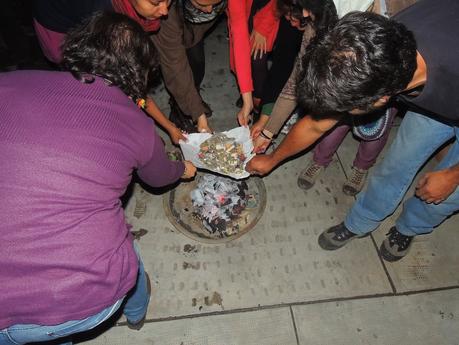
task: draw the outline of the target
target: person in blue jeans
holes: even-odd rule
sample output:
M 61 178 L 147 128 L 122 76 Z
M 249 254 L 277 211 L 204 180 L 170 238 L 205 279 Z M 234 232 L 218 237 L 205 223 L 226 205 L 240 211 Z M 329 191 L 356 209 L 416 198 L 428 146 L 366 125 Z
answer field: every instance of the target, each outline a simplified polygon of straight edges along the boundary
M 434 152 L 446 142 L 453 139 L 454 143 L 448 153 L 433 171 L 422 176 L 416 188 L 416 193 L 404 203 L 402 213 L 381 245 L 380 250 L 382 257 L 389 261 L 399 260 L 407 254 L 414 236 L 428 233 L 459 209 L 459 136 L 458 132 L 459 120 L 459 64 L 459 23 L 456 18 L 459 13 L 459 2 L 452 0 L 422 0 L 401 12 L 391 19 L 372 13 L 355 12 L 344 16 L 332 30 L 305 55 L 299 80 L 298 99 L 303 107 L 310 110 L 313 116 L 304 118 L 293 127 L 289 134 L 273 153 L 255 157 L 246 167 L 250 173 L 264 174 L 288 157 L 310 146 L 325 133 L 334 127 L 343 116 L 358 116 L 387 105 L 390 98 L 395 96 L 407 106 L 409 110 L 402 122 L 396 137 L 384 159 L 375 169 L 369 180 L 367 189 L 360 193 L 344 222 L 325 230 L 318 238 L 319 245 L 326 250 L 336 250 L 355 238 L 364 236 L 373 230 L 398 207 L 418 171 Z
M 196 169 L 192 163 L 169 160 L 161 139 L 156 132 L 154 121 L 143 112 L 148 89 L 148 73 L 156 65 L 153 44 L 140 25 L 129 17 L 114 12 L 96 13 L 86 22 L 69 33 L 63 46 L 63 71 L 16 71 L 0 74 L 0 155 L 2 162 L 0 173 L 2 204 L 0 217 L 0 345 L 14 345 L 34 342 L 51 341 L 71 344 L 73 334 L 90 330 L 104 322 L 119 309 L 126 317 L 129 328 L 140 330 L 145 319 L 150 297 L 150 282 L 126 220 L 120 197 L 124 195 L 135 170 L 140 179 L 152 187 L 162 187 L 194 176 Z

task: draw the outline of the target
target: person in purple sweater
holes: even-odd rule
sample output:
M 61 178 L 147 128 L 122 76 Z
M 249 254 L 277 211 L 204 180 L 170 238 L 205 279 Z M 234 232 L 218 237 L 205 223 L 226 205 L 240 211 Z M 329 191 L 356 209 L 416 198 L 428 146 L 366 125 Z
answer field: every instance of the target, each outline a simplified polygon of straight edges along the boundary
M 154 122 L 137 107 L 146 96 L 148 71 L 151 67 L 154 47 L 139 24 L 125 16 L 114 13 L 96 14 L 85 24 L 69 33 L 63 49 L 65 71 L 18 71 L 0 74 L 0 154 L 2 161 L 0 172 L 1 213 L 0 218 L 0 344 L 19 344 L 52 340 L 90 329 L 105 321 L 121 306 L 130 326 L 137 329 L 143 324 L 149 300 L 148 280 L 124 215 L 120 200 L 131 179 L 134 170 L 143 181 L 154 187 L 169 185 L 180 179 L 193 177 L 197 169 L 189 162 L 170 161 L 167 157 L 163 144 L 156 132 Z M 64 344 L 71 344 L 69 337 Z

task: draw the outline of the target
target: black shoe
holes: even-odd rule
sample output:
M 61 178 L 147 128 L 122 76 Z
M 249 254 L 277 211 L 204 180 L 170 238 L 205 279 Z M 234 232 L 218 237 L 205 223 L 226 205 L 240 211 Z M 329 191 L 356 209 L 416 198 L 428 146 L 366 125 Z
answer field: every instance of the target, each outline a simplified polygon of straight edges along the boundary
M 318 239 L 318 243 L 321 248 L 325 250 L 335 250 L 341 248 L 356 237 L 361 238 L 365 237 L 369 235 L 369 233 L 362 236 L 357 236 L 359 235 L 353 233 L 346 228 L 343 222 L 326 230 L 320 235 Z
M 387 238 L 384 240 L 380 247 L 380 252 L 382 257 L 387 261 L 392 262 L 397 261 L 401 259 L 406 256 L 411 246 L 412 241 L 415 236 L 407 236 L 400 233 L 394 225 L 387 234 Z
M 146 317 L 146 313 L 141 320 L 135 323 L 131 323 L 128 319 L 127 321 L 127 325 L 129 329 L 136 330 L 140 330 L 143 326 L 145 322 Z M 147 288 L 148 295 L 151 296 L 151 284 L 149 276 L 145 271 L 146 278 Z
M 182 112 L 178 106 L 175 101 L 170 100 L 169 103 L 171 108 L 169 116 L 169 120 L 174 123 L 177 127 L 184 131 L 188 133 L 193 133 L 197 131 L 196 126 L 195 126 L 191 117 L 187 116 Z

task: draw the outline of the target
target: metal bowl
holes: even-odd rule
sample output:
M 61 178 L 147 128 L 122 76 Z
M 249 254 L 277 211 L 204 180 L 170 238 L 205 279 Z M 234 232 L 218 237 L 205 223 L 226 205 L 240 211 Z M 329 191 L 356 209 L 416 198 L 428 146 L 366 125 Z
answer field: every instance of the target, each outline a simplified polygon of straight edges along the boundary
M 264 183 L 260 177 L 251 177 L 245 180 L 248 186 L 247 192 L 250 196 L 247 206 L 240 215 L 227 224 L 234 231 L 233 235 L 222 237 L 218 231 L 212 235 L 204 226 L 202 220 L 195 214 L 193 205 L 191 199 L 190 192 L 195 189 L 202 173 L 198 173 L 196 177 L 192 182 L 182 183 L 176 188 L 163 196 L 163 204 L 167 218 L 177 230 L 186 236 L 194 240 L 205 243 L 223 243 L 231 241 L 245 234 L 255 226 L 263 214 L 266 206 L 266 189 Z

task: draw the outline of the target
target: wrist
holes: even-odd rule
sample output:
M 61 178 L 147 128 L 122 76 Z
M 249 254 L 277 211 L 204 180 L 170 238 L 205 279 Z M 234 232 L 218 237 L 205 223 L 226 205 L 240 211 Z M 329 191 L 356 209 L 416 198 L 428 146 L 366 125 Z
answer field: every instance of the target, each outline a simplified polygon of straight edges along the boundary
M 268 140 L 272 140 L 273 138 L 273 133 L 268 130 L 265 127 L 260 133 L 260 135 L 264 138 Z
M 181 178 L 185 178 L 187 175 L 188 170 L 187 168 L 187 164 L 184 163 L 184 170 L 182 174 Z

